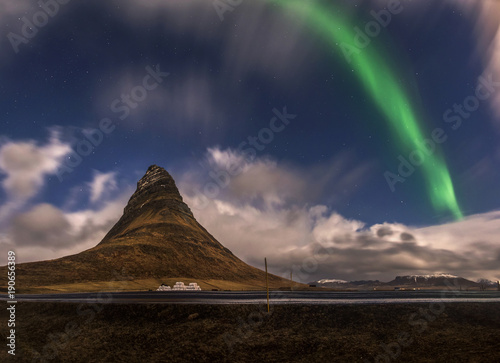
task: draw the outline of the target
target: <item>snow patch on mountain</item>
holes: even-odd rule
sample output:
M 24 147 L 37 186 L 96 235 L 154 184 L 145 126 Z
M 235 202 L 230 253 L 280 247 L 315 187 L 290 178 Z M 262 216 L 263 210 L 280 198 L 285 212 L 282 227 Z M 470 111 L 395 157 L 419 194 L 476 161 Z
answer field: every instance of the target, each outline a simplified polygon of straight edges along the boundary
M 328 283 L 332 283 L 343 284 L 348 283 L 348 281 L 336 279 L 321 279 L 323 280 L 318 280 L 317 283 L 322 284 Z
M 422 278 L 427 280 L 433 278 L 458 278 L 460 277 L 452 274 L 444 273 L 436 273 L 438 274 L 419 275 L 415 275 L 403 276 L 400 278 L 414 279 L 418 278 Z

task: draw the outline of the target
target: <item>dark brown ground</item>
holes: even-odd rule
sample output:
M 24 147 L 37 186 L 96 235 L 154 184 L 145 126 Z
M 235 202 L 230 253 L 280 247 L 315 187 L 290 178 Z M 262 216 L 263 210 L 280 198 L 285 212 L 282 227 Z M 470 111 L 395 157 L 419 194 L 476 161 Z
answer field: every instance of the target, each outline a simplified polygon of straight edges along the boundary
M 385 305 L 275 306 L 269 315 L 264 312 L 264 307 L 255 305 L 81 305 L 69 303 L 17 303 L 16 359 L 6 354 L 7 346 L 2 344 L 0 361 L 34 362 L 38 361 L 59 362 L 366 362 L 500 362 L 500 303 L 448 303 L 442 306 L 425 304 L 397 305 L 389 304 Z M 0 331 L 2 338 L 7 336 L 7 311 L 3 307 L 0 312 Z M 37 359 L 37 352 L 46 359 Z

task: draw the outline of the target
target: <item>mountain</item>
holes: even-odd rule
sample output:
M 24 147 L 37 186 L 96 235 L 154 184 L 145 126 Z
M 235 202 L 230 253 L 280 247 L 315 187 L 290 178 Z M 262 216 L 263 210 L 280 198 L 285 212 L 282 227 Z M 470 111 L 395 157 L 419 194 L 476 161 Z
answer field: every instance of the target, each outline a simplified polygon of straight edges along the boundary
M 85 290 L 101 288 L 109 282 L 123 279 L 128 287 L 136 285 L 135 289 L 155 288 L 162 282 L 173 284 L 177 280 L 198 281 L 203 288 L 262 288 L 265 284 L 265 272 L 243 262 L 214 238 L 204 227 L 199 224 L 180 194 L 174 180 L 169 173 L 160 167 L 152 164 L 137 185 L 137 189 L 130 199 L 121 217 L 99 244 L 92 248 L 77 254 L 53 260 L 20 264 L 16 266 L 17 284 L 20 290 L 31 287 L 44 288 L 50 290 Z M 270 274 L 269 281 L 271 287 L 290 286 L 289 281 Z M 6 277 L 6 267 L 1 267 L 0 273 Z
M 315 285 L 318 287 L 322 287 L 338 289 L 358 289 L 373 288 L 373 287 L 385 285 L 386 284 L 377 280 L 368 280 L 350 281 L 335 279 L 322 279 L 317 281 L 312 282 L 308 283 L 311 285 Z
M 391 286 L 412 287 L 459 287 L 463 288 L 480 287 L 477 283 L 455 275 L 449 274 L 437 273 L 439 274 L 425 275 L 418 275 L 396 276 L 396 278 L 387 284 Z
M 468 289 L 472 288 L 477 289 L 481 288 L 481 284 L 455 275 L 439 273 L 438 274 L 424 275 L 415 275 L 397 276 L 394 280 L 387 282 L 381 282 L 377 280 L 348 281 L 333 279 L 323 279 L 309 283 L 321 287 L 351 289 L 355 288 L 362 289 L 371 289 L 377 287 L 391 289 L 395 287 L 410 288 L 459 288 Z M 484 283 L 482 284 L 490 286 L 489 284 Z
M 321 279 L 323 280 L 318 280 L 316 283 L 318 284 L 325 285 L 327 284 L 340 285 L 344 284 L 349 283 L 348 281 L 336 279 Z

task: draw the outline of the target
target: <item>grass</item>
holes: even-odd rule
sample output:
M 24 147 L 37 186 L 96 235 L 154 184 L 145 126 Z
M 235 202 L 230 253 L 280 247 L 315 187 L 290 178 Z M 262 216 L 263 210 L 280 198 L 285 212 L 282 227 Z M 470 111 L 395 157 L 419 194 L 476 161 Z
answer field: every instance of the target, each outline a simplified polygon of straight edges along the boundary
M 209 290 L 216 289 L 220 291 L 228 290 L 235 291 L 257 291 L 265 289 L 265 281 L 249 281 L 242 283 L 234 281 L 218 280 L 211 279 L 205 280 L 186 277 L 178 277 L 174 278 L 168 277 L 163 278 L 154 278 L 125 281 L 96 281 L 77 283 L 21 287 L 16 293 L 29 294 L 65 293 L 80 292 L 126 291 L 142 291 L 155 290 L 163 283 L 172 286 L 178 281 L 182 281 L 187 285 L 188 283 L 195 282 L 204 290 Z M 280 280 L 279 282 L 271 281 L 270 288 L 274 289 L 285 288 Z M 308 285 L 294 283 L 294 289 L 304 288 Z M 0 292 L 7 292 L 7 286 L 2 286 Z
M 54 356 L 53 362 L 261 362 L 373 362 L 378 357 L 379 361 L 399 362 L 500 362 L 500 303 L 449 303 L 435 319 L 427 321 L 424 330 L 420 313 L 429 309 L 429 304 L 351 305 L 283 305 L 273 306 L 271 313 L 267 315 L 263 305 L 161 305 L 157 304 L 133 305 L 90 305 L 66 303 L 19 303 L 17 309 L 17 362 L 36 362 L 37 352 L 47 357 Z M 405 346 L 397 342 L 402 332 L 407 333 Z M 0 354 L 0 361 L 8 361 L 5 346 Z M 0 320 L 6 322 L 7 310 L 1 309 Z M 1 323 L 0 331 L 3 337 L 7 334 L 6 324 Z M 384 346 L 389 347 L 389 354 L 384 350 Z M 420 324 L 409 324 L 416 321 Z

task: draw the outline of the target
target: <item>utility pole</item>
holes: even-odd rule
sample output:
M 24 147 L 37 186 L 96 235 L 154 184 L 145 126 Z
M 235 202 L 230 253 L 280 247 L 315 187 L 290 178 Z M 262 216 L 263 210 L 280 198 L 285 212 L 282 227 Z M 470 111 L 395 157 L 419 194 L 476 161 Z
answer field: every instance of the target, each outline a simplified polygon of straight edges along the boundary
M 293 291 L 293 271 L 292 269 L 290 273 L 291 287 L 291 291 Z
M 267 258 L 265 258 L 265 265 L 266 277 L 266 281 L 267 299 L 267 308 L 268 314 L 270 310 L 269 303 L 269 292 L 268 275 L 267 262 Z

